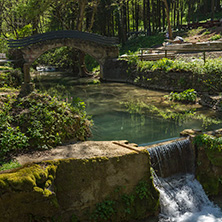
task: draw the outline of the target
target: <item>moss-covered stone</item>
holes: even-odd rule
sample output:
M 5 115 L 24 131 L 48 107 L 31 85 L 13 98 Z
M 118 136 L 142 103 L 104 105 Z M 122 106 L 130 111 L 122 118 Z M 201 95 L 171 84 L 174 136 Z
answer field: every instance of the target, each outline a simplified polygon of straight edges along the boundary
M 217 135 L 217 134 L 210 132 L 211 136 L 210 136 L 207 134 L 199 135 L 194 138 L 195 144 L 197 151 L 197 156 L 196 163 L 197 161 L 196 170 L 196 176 L 202 185 L 205 191 L 208 195 L 213 196 L 221 195 L 222 193 L 222 185 L 221 181 L 222 175 L 222 152 L 220 148 L 220 139 L 211 135 Z
M 13 221 L 18 218 L 17 222 L 36 221 L 44 221 L 59 218 L 63 221 L 70 221 L 74 214 L 79 221 L 108 221 L 103 215 L 104 211 L 109 212 L 109 221 L 128 221 L 134 219 L 144 218 L 157 213 L 159 205 L 159 192 L 154 188 L 150 171 L 149 155 L 147 151 L 140 152 L 133 152 L 120 156 L 108 158 L 102 157 L 87 159 L 66 159 L 42 162 L 39 164 L 32 164 L 5 174 L 0 174 L 0 185 L 1 189 L 0 194 L 0 221 Z
M 51 165 L 46 165 L 42 166 L 40 165 L 34 164 L 32 165 L 28 165 L 20 169 L 18 169 L 8 173 L 0 174 L 0 213 L 0 221 L 15 221 L 15 217 L 17 221 L 29 221 L 30 215 L 38 215 L 42 217 L 50 217 L 58 211 L 58 203 L 56 206 L 57 201 L 56 196 L 52 188 L 49 191 L 49 180 L 52 185 L 55 178 L 55 166 Z

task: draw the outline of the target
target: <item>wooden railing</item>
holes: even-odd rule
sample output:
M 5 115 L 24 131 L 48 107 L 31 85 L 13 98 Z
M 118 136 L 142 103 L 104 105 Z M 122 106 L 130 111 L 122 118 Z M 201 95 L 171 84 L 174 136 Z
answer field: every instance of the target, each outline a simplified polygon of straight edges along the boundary
M 91 33 L 75 31 L 76 30 L 65 30 L 61 31 L 56 31 L 39 34 L 21 39 L 17 40 L 8 40 L 8 46 L 11 48 L 16 48 L 28 46 L 28 45 L 38 43 L 44 41 L 58 39 L 64 39 L 71 38 L 94 42 L 97 43 L 105 45 L 114 45 L 118 44 L 118 39 L 116 38 L 111 37 L 107 37 Z
M 203 59 L 205 64 L 206 58 L 206 52 L 218 51 L 222 51 L 222 41 L 211 41 L 213 42 L 192 43 L 174 44 L 167 44 L 160 48 L 142 48 L 140 49 L 140 53 L 139 55 L 141 59 L 142 60 L 146 59 L 147 60 L 149 56 L 151 57 L 153 51 L 156 52 L 156 55 L 160 54 L 160 52 L 164 53 L 164 57 L 166 58 L 170 58 L 177 53 L 185 53 L 202 52 L 203 54 Z M 146 53 L 143 52 L 147 52 L 150 54 L 149 55 Z

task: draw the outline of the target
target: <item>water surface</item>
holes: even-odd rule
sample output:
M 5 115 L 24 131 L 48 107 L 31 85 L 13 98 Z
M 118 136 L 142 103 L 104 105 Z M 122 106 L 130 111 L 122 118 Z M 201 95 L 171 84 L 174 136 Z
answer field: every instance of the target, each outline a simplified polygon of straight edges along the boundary
M 164 95 L 168 94 L 170 93 L 144 89 L 131 85 L 120 83 L 104 83 L 106 84 L 90 85 L 84 85 L 72 87 L 71 95 L 80 97 L 86 104 L 87 113 L 92 116 L 94 123 L 92 140 L 127 140 L 139 144 L 149 143 L 150 142 L 169 138 L 178 137 L 181 131 L 188 128 L 202 129 L 203 120 L 187 120 L 182 123 L 178 123 L 177 121 L 169 119 L 165 119 L 152 113 L 132 113 L 128 112 L 124 104 L 129 101 L 133 102 L 142 101 L 147 104 L 151 104 L 157 107 L 162 107 L 166 105 L 162 102 Z M 207 115 L 212 115 L 212 112 L 203 110 L 198 106 L 199 113 L 202 112 L 207 113 Z M 220 126 L 213 125 L 205 129 L 219 128 Z
M 64 85 L 68 93 L 67 97 L 80 97 L 85 102 L 86 106 L 87 114 L 91 115 L 94 122 L 94 127 L 92 128 L 93 136 L 91 140 L 99 141 L 108 140 L 127 140 L 139 144 L 143 144 L 165 139 L 177 137 L 181 131 L 188 128 L 203 129 L 203 120 L 195 120 L 177 121 L 170 119 L 165 119 L 150 112 L 136 112 L 130 113 L 124 103 L 130 103 L 135 104 L 142 101 L 144 104 L 153 105 L 159 108 L 169 109 L 171 107 L 163 101 L 164 95 L 169 95 L 169 92 L 164 92 L 145 89 L 131 85 L 122 83 L 83 84 L 83 82 L 93 82 L 93 80 L 81 79 L 75 79 L 62 73 L 47 73 L 41 76 L 41 84 L 48 88 L 57 84 Z M 203 113 L 209 116 L 213 116 L 217 115 L 215 112 L 203 109 L 200 105 L 191 106 L 187 105 L 187 108 L 196 108 L 198 113 Z M 208 130 L 220 128 L 222 124 L 216 125 L 214 124 L 207 127 L 203 130 Z

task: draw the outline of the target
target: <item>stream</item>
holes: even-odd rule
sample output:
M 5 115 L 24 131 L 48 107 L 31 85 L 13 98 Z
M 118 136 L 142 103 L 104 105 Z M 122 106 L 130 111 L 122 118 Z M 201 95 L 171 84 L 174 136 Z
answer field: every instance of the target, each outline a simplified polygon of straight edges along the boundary
M 41 86 L 48 87 L 59 85 L 64 85 L 68 93 L 65 97 L 69 98 L 79 97 L 85 102 L 87 114 L 91 116 L 94 123 L 92 130 L 93 136 L 89 139 L 94 141 L 125 140 L 142 145 L 156 141 L 165 140 L 171 138 L 179 137 L 179 133 L 185 129 L 199 129 L 210 130 L 222 127 L 222 123 L 217 124 L 213 124 L 203 127 L 203 120 L 186 118 L 184 121 L 183 116 L 178 119 L 166 119 L 149 111 L 143 111 L 140 109 L 140 105 L 149 105 L 157 107 L 160 109 L 174 109 L 175 104 L 169 104 L 163 99 L 165 95 L 169 95 L 169 92 L 156 91 L 144 89 L 136 86 L 123 83 L 110 83 L 92 84 L 92 80 L 85 79 L 75 80 L 69 76 L 65 78 L 62 73 L 54 72 L 56 73 L 51 72 L 40 76 Z M 205 109 L 199 105 L 181 105 L 181 107 L 177 108 L 179 113 L 182 106 L 191 109 L 195 108 L 197 114 L 216 117 L 222 119 L 219 115 L 210 110 Z M 90 84 L 84 84 L 88 81 Z

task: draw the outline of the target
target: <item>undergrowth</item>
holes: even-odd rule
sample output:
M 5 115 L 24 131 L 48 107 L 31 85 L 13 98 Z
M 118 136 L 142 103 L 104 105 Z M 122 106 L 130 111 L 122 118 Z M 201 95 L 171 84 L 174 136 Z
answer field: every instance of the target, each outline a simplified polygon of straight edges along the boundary
M 10 95 L 1 95 L 0 100 L 0 164 L 6 161 L 10 160 L 10 155 L 40 149 L 49 149 L 66 141 L 71 139 L 78 140 L 85 140 L 90 134 L 89 126 L 91 124 L 86 114 L 84 102 L 78 101 L 73 101 L 72 106 L 70 103 L 63 101 L 59 101 L 56 97 L 52 97 L 47 94 L 44 94 L 33 92 L 29 95 L 22 98 L 18 97 L 14 94 Z
M 206 134 L 200 134 L 202 135 L 197 135 L 194 139 L 193 143 L 199 147 L 205 147 L 207 149 L 211 149 L 215 150 L 222 151 L 222 137 L 214 137 L 210 135 Z
M 150 71 L 161 70 L 167 72 L 171 71 L 178 72 L 191 72 L 195 74 L 206 74 L 221 75 L 222 71 L 222 60 L 221 58 L 211 59 L 207 59 L 205 65 L 203 60 L 199 59 L 194 60 L 192 61 L 176 60 L 172 60 L 165 58 L 155 61 L 143 61 L 139 60 L 139 58 L 135 56 L 130 56 L 128 59 L 128 63 L 132 65 L 136 66 L 138 71 Z

